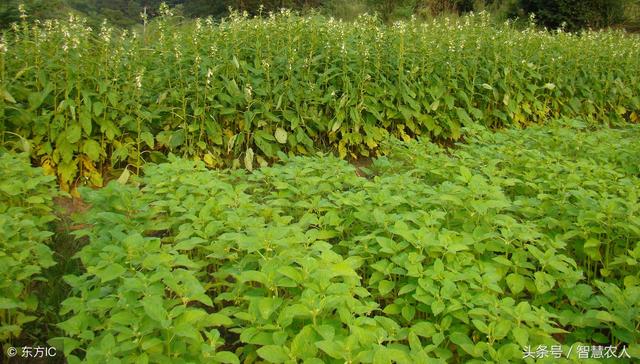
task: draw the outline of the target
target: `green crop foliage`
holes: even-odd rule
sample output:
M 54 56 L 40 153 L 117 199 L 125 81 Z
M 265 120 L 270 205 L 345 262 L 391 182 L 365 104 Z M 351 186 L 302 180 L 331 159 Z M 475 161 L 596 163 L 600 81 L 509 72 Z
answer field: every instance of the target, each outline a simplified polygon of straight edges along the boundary
M 34 144 L 32 158 L 57 177 L 64 189 L 85 183 L 100 187 L 110 168 L 141 167 L 146 161 L 161 162 L 168 152 L 204 160 L 209 167 L 245 165 L 248 169 L 277 160 L 279 151 L 290 155 L 330 149 L 342 157 L 379 156 L 379 144 L 391 135 L 406 140 L 421 137 L 457 140 L 463 127 L 478 124 L 495 128 L 538 124 L 555 117 L 582 117 L 595 124 L 619 125 L 626 121 L 638 122 L 640 111 L 640 48 L 637 36 L 615 31 L 572 33 L 538 31 L 532 26 L 521 31 L 508 24 L 493 24 L 486 13 L 429 22 L 410 21 L 386 25 L 373 16 L 361 16 L 352 24 L 318 16 L 300 17 L 286 10 L 254 19 L 235 13 L 222 21 L 200 20 L 181 24 L 165 6 L 157 19 L 134 31 L 117 31 L 106 26 L 90 30 L 83 19 L 71 16 L 69 20 L 37 23 L 20 22 L 2 34 L 0 54 L 0 143 L 13 143 L 17 133 Z
M 524 346 L 588 343 L 626 345 L 631 358 L 640 358 L 640 269 L 640 212 L 638 208 L 640 127 L 591 130 L 575 119 L 569 123 L 494 133 L 475 128 L 462 130 L 468 143 L 450 151 L 425 141 L 388 145 L 389 156 L 376 160 L 364 178 L 357 178 L 354 167 L 334 156 L 284 158 L 284 163 L 247 172 L 243 170 L 210 171 L 203 162 L 170 157 L 170 163 L 144 166 L 144 177 L 134 179 L 136 186 L 112 182 L 101 190 L 80 189 L 91 209 L 75 221 L 87 227 L 75 233 L 88 242 L 77 254 L 85 271 L 64 277 L 73 293 L 62 305 L 64 335 L 51 341 L 62 345 L 69 362 L 173 362 L 372 363 L 520 362 Z M 571 357 L 547 362 L 572 362 L 578 358 L 575 350 Z
M 53 234 L 46 226 L 54 219 L 52 198 L 60 194 L 57 190 L 54 177 L 44 175 L 42 169 L 30 167 L 28 156 L 24 154 L 17 156 L 0 151 L 0 226 L 0 343 L 7 344 L 20 337 L 26 323 L 37 320 L 40 309 L 38 299 L 32 290 L 38 281 L 44 281 L 43 273 L 45 269 L 54 265 L 53 253 L 49 246 L 50 238 Z

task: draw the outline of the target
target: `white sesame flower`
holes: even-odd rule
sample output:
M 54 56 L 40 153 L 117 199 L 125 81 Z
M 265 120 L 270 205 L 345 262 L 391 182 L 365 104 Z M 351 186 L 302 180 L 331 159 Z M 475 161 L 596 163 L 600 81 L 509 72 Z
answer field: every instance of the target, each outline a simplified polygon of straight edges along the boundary
M 146 24 L 148 19 L 148 15 L 146 11 L 146 7 L 145 6 L 143 13 L 142 11 L 139 15 L 144 24 Z
M 144 70 L 140 70 L 138 74 L 136 75 L 135 79 L 135 83 L 137 88 L 140 89 L 142 88 L 142 82 Z
M 22 3 L 21 2 L 18 6 L 18 10 L 20 14 L 19 16 L 22 21 L 25 21 L 27 17 L 26 12 L 25 5 Z
M 162 16 L 172 16 L 174 15 L 170 8 L 169 7 L 165 2 L 163 2 L 160 4 L 159 11 Z
M 206 85 L 209 86 L 211 82 L 211 79 L 213 75 L 213 71 L 209 68 L 206 75 Z

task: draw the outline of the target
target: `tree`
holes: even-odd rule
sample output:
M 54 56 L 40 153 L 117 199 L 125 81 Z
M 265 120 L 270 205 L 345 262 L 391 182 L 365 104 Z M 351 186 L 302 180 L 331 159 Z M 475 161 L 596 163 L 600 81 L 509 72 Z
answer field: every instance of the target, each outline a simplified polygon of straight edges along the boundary
M 534 13 L 541 24 L 551 29 L 555 29 L 564 25 L 568 30 L 576 30 L 587 27 L 599 28 L 613 25 L 621 22 L 624 18 L 624 0 L 520 0 L 520 8 L 527 14 Z

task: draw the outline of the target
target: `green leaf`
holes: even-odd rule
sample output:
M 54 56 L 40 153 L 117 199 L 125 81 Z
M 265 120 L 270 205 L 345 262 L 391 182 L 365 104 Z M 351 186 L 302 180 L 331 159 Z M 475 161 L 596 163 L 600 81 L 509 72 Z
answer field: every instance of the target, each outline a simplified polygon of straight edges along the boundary
M 0 96 L 6 101 L 10 103 L 16 103 L 16 101 L 13 97 L 6 89 L 2 88 L 0 88 Z
M 287 133 L 284 129 L 280 128 L 276 128 L 275 134 L 274 135 L 279 144 L 285 144 L 287 141 Z
M 231 326 L 233 325 L 233 321 L 227 316 L 223 314 L 219 313 L 212 313 L 205 319 L 204 323 L 208 326 Z
M 316 347 L 317 347 L 331 357 L 337 359 L 343 358 L 344 346 L 340 343 L 336 341 L 332 340 L 331 341 L 327 340 L 323 340 L 315 343 Z
M 159 296 L 147 296 L 142 299 L 142 305 L 146 314 L 152 319 L 161 323 L 163 323 L 167 320 L 168 314 L 164 307 L 163 303 L 163 299 Z
M 458 117 L 462 122 L 463 125 L 468 126 L 472 125 L 473 124 L 473 120 L 469 117 L 468 113 L 462 108 L 459 107 L 455 109 Z
M 236 354 L 233 353 L 228 351 L 222 351 L 215 354 L 213 359 L 219 362 L 227 364 L 238 364 L 240 363 L 239 359 Z
M 85 132 L 87 136 L 90 136 L 92 131 L 92 122 L 91 115 L 89 112 L 85 111 L 81 111 L 79 114 L 79 121 L 82 128 Z
M 463 333 L 459 332 L 453 332 L 450 337 L 451 342 L 462 348 L 467 353 L 474 357 L 478 357 L 473 343 L 469 337 Z
M 140 139 L 146 143 L 150 148 L 154 148 L 154 139 L 153 135 L 149 132 L 142 132 L 140 135 Z
M 431 338 L 437 331 L 435 327 L 432 323 L 428 322 L 420 322 L 415 324 L 411 327 L 411 331 L 415 333 L 417 335 L 427 338 Z
M 471 172 L 466 166 L 462 165 L 461 167 L 460 165 L 460 174 L 464 180 L 466 182 L 472 181 L 471 180 L 473 176 Z
M 445 306 L 444 302 L 436 300 L 431 304 L 431 308 L 434 315 L 435 316 L 436 316 L 445 310 Z
M 549 291 L 554 287 L 555 283 L 555 278 L 548 274 L 544 272 L 534 272 L 535 281 L 535 285 L 537 289 L 538 293 L 543 294 Z
M 307 325 L 301 329 L 291 342 L 290 349 L 292 354 L 299 358 L 312 357 L 316 354 L 318 350 L 314 344 L 316 339 L 317 335 L 314 334 L 314 331 L 311 325 Z
M 5 310 L 13 309 L 19 307 L 20 305 L 18 302 L 12 299 L 3 297 L 0 297 L 0 309 Z
M 142 341 L 142 343 L 141 348 L 144 350 L 148 350 L 153 347 L 163 345 L 164 343 L 163 341 L 159 339 L 154 337 L 155 338 L 150 338 Z
M 521 327 L 516 327 L 512 329 L 512 334 L 517 343 L 522 347 L 524 347 L 529 344 L 529 336 L 528 332 L 525 328 Z
M 88 156 L 90 160 L 95 162 L 99 160 L 102 149 L 100 145 L 97 141 L 89 139 L 84 142 L 82 148 L 82 152 Z
M 252 171 L 253 169 L 253 161 L 254 153 L 252 149 L 253 148 L 248 148 L 246 151 L 244 159 L 244 163 L 247 170 Z
M 507 336 L 512 327 L 512 325 L 510 321 L 505 320 L 501 320 L 497 322 L 497 323 L 494 327 L 493 333 L 493 337 L 498 340 L 500 340 L 506 336 Z
M 174 244 L 174 249 L 177 250 L 183 250 L 188 251 L 200 246 L 207 242 L 207 241 L 199 237 L 191 237 L 191 238 L 181 241 L 175 245 Z
M 405 305 L 402 309 L 402 316 L 406 319 L 404 320 L 410 321 L 414 318 L 416 311 L 415 306 L 411 305 Z
M 288 354 L 283 347 L 275 345 L 269 345 L 261 347 L 257 351 L 257 353 L 260 357 L 273 363 L 281 363 L 289 360 Z
M 123 185 L 126 184 L 130 176 L 130 173 L 128 169 L 126 168 L 125 168 L 120 176 L 117 180 L 118 183 Z
M 390 292 L 392 291 L 395 286 L 395 283 L 391 281 L 387 280 L 383 280 L 379 282 L 378 289 L 381 296 L 385 296 Z
M 121 277 L 126 270 L 126 269 L 119 264 L 115 263 L 112 263 L 104 269 L 99 272 L 100 273 L 95 274 L 100 278 L 102 283 L 110 281 L 117 278 Z
M 591 259 L 596 260 L 601 260 L 602 258 L 600 251 L 601 241 L 597 239 L 591 238 L 585 242 L 583 247 L 585 252 Z
M 101 102 L 96 102 L 93 104 L 93 108 L 95 116 L 99 116 L 102 114 L 104 107 L 103 103 Z
M 484 322 L 480 320 L 475 319 L 471 321 L 477 329 L 481 332 L 488 335 L 490 330 L 489 329 L 489 328 Z
M 176 335 L 192 339 L 199 341 L 202 341 L 202 337 L 197 329 L 192 325 L 187 323 L 183 323 L 177 325 L 173 327 L 172 333 Z
M 76 124 L 72 124 L 71 126 L 67 128 L 66 133 L 67 141 L 72 144 L 74 144 L 80 140 L 81 136 L 81 129 L 80 125 Z
M 112 350 L 115 346 L 115 340 L 114 336 L 110 333 L 108 333 L 102 338 L 101 342 L 100 347 L 103 351 L 107 351 Z
M 519 293 L 524 289 L 525 283 L 524 277 L 516 273 L 512 273 L 508 275 L 505 279 L 509 288 L 513 294 L 517 294 Z

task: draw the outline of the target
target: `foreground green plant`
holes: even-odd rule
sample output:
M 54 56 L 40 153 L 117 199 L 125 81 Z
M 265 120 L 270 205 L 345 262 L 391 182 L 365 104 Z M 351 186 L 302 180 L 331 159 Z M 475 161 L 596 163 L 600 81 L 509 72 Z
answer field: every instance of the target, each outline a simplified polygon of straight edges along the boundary
M 582 253 L 583 236 L 568 234 L 580 226 L 581 216 L 571 207 L 590 202 L 596 207 L 615 193 L 637 194 L 639 170 L 629 163 L 640 154 L 636 144 L 640 130 L 636 127 L 585 132 L 578 123 L 574 128 L 559 127 L 493 134 L 467 133 L 469 145 L 451 153 L 427 142 L 391 147 L 391 157 L 375 161 L 370 179 L 356 178 L 354 167 L 333 157 L 288 159 L 285 164 L 253 171 L 208 171 L 203 163 L 173 158 L 170 164 L 147 165 L 139 188 L 112 183 L 103 189 L 81 191 L 93 209 L 77 221 L 92 224 L 77 234 L 88 237 L 89 242 L 77 255 L 85 269 L 83 274 L 64 277 L 74 294 L 61 305 L 68 319 L 59 325 L 67 335 L 52 341 L 63 346 L 69 362 L 211 362 L 376 362 L 502 362 L 522 360 L 524 347 L 564 345 L 587 343 L 626 346 L 631 357 L 639 358 L 639 271 L 632 261 L 587 270 L 598 260 Z M 639 211 L 630 205 L 588 224 L 610 251 L 610 264 L 627 254 L 636 260 L 638 235 L 627 235 L 633 243 L 627 247 L 618 230 L 637 220 Z M 624 145 L 626 154 L 616 153 L 613 145 Z M 582 165 L 562 174 L 560 167 Z M 576 352 L 569 358 L 547 360 L 576 361 Z M 587 148 L 576 155 L 575 146 Z
M 3 354 L 10 344 L 22 335 L 26 323 L 38 320 L 41 308 L 38 299 L 34 292 L 34 285 L 44 280 L 43 271 L 55 264 L 52 252 L 49 246 L 50 238 L 53 234 L 48 227 L 50 222 L 55 219 L 52 199 L 58 195 L 54 177 L 45 176 L 41 168 L 31 168 L 27 154 L 15 155 L 0 151 L 0 223 L 0 341 L 3 345 Z

